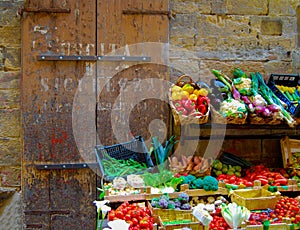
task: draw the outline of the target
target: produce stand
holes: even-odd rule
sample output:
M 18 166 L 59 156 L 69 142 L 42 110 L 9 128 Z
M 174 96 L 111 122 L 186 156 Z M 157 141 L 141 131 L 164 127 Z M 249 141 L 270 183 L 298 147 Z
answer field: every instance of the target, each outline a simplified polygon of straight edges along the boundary
M 104 198 L 112 203 L 133 202 L 146 202 L 146 206 L 157 224 L 157 229 L 181 229 L 185 227 L 192 229 L 232 229 L 233 220 L 229 220 L 224 211 L 232 204 L 236 205 L 243 214 L 240 218 L 239 229 L 253 230 L 268 229 L 299 229 L 300 217 L 300 211 L 299 201 L 295 198 L 286 197 L 285 192 L 295 193 L 300 191 L 300 183 L 289 175 L 287 169 L 271 169 L 261 165 L 252 165 L 235 155 L 235 159 L 225 158 L 214 159 L 211 167 L 199 169 L 199 162 L 205 164 L 211 160 L 193 156 L 187 160 L 182 157 L 174 159 L 169 153 L 169 167 L 153 171 L 149 170 L 150 174 L 161 173 L 164 169 L 173 173 L 173 178 L 181 179 L 177 186 L 171 186 L 174 190 L 170 192 L 153 192 L 151 186 L 145 185 L 135 189 L 134 193 L 125 195 L 111 194 L 106 189 Z M 294 103 L 289 105 L 287 110 L 283 107 L 270 106 L 271 102 L 276 102 L 277 94 L 283 100 L 279 90 L 273 95 L 260 74 L 256 73 L 251 75 L 253 81 L 257 80 L 253 89 L 254 95 L 258 94 L 266 100 L 259 98 L 264 104 L 264 108 L 260 105 L 256 105 L 256 110 L 244 110 L 257 101 L 247 94 L 253 91 L 242 91 L 248 88 L 238 88 L 237 79 L 228 79 L 221 71 L 213 71 L 219 81 L 215 85 L 225 87 L 232 93 L 236 85 L 235 93 L 224 100 L 229 104 L 234 99 L 240 102 L 238 106 L 244 103 L 248 105 L 240 108 L 236 111 L 224 111 L 222 105 L 217 106 L 212 102 L 214 98 L 206 98 L 210 96 L 209 91 L 204 84 L 199 84 L 192 81 L 190 77 L 181 76 L 176 83 L 171 86 L 168 95 L 176 125 L 179 130 L 181 140 L 186 141 L 203 139 L 248 139 L 263 138 L 274 139 L 283 138 L 281 145 L 283 151 L 282 158 L 286 167 L 291 157 L 290 148 L 296 149 L 299 143 L 300 131 L 296 126 L 299 119 L 295 118 L 298 112 L 294 109 L 292 114 L 286 115 L 286 112 L 299 107 Z M 190 198 L 188 202 L 192 209 L 186 210 L 172 207 L 168 204 L 164 207 L 160 204 L 153 202 L 167 194 L 167 202 L 175 200 L 183 193 Z M 212 218 L 208 225 L 191 213 L 198 208 Z M 217 180 L 217 189 L 205 189 L 202 183 L 206 177 L 212 177 Z M 212 198 L 212 203 L 193 203 L 196 199 L 201 200 L 208 197 Z M 196 107 L 203 109 L 203 97 L 205 97 L 205 104 L 206 108 L 205 113 L 199 113 Z M 226 201 L 219 203 L 216 196 L 224 196 Z M 166 146 L 160 145 L 161 153 L 168 149 Z M 277 117 L 278 113 L 285 114 L 286 118 Z M 190 98 L 194 98 L 194 102 L 185 103 Z M 274 81 L 268 85 L 275 86 L 279 89 Z M 203 88 L 207 89 L 200 94 L 196 94 Z M 157 166 L 157 156 L 152 164 Z M 249 101 L 242 99 L 243 95 L 248 97 Z M 190 176 L 194 178 L 190 181 L 185 179 Z M 213 165 L 218 161 L 222 163 L 217 166 Z M 175 223 L 177 220 L 185 220 L 181 223 Z M 191 90 L 192 85 L 197 93 Z M 203 181 L 196 184 L 197 179 Z M 215 205 L 211 210 L 209 205 Z M 221 222 L 222 226 L 215 227 Z M 256 131 L 249 133 L 249 129 Z M 189 93 L 181 91 L 186 89 Z M 191 222 L 184 223 L 187 219 Z M 188 81 L 182 81 L 185 77 Z M 167 163 L 167 157 L 163 157 Z M 159 176 L 155 179 L 160 180 Z

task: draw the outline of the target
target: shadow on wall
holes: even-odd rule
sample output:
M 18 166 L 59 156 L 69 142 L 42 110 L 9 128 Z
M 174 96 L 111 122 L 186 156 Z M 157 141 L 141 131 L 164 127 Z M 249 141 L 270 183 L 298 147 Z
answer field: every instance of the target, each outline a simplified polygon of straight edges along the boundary
M 21 195 L 21 191 L 16 191 L 13 189 L 5 189 L 1 188 L 0 191 L 0 229 L 4 229 L 3 227 L 5 226 L 5 229 L 15 230 L 21 230 L 22 228 L 22 222 Z

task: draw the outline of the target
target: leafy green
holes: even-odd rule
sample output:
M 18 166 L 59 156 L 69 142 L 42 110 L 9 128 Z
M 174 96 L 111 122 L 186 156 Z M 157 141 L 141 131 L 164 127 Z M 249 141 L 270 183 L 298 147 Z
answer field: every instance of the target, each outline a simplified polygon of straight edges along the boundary
M 158 165 L 160 165 L 164 163 L 167 159 L 170 152 L 174 146 L 174 145 L 179 141 L 175 140 L 175 136 L 173 134 L 166 142 L 164 148 L 162 145 L 158 140 L 158 137 L 154 136 L 152 139 L 151 154 L 153 153 L 155 157 L 156 163 Z

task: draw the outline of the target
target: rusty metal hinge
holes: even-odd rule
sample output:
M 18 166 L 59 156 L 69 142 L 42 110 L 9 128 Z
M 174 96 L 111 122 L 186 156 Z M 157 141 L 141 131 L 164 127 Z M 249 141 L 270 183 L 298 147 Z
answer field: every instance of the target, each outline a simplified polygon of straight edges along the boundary
M 98 167 L 98 163 L 97 162 L 94 162 L 90 163 L 70 163 L 52 164 L 35 164 L 36 169 L 42 170 L 46 170 L 63 169 L 78 169 L 89 168 L 93 168 Z
M 176 16 L 176 14 L 171 11 L 163 10 L 152 10 L 136 9 L 125 9 L 121 12 L 123 12 L 123 14 L 133 15 L 134 14 L 151 15 L 164 15 L 168 16 L 169 19 L 174 19 Z
M 105 62 L 105 61 L 109 62 L 116 61 L 138 62 L 149 62 L 151 61 L 151 57 L 147 56 L 85 56 L 77 55 L 79 56 L 73 55 L 40 55 L 36 58 L 40 61 L 100 61 Z
M 25 6 L 18 8 L 18 14 L 22 16 L 24 12 L 42 13 L 70 13 L 71 11 L 71 9 L 69 8 L 57 8 L 53 7 L 49 8 L 41 8 L 27 7 L 23 7 Z

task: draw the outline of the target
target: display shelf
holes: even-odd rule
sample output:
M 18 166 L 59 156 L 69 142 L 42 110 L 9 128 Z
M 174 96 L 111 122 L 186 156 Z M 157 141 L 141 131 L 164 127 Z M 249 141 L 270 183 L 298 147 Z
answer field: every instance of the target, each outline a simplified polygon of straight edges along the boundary
M 238 137 L 240 139 L 256 139 L 268 137 L 269 138 L 280 138 L 283 136 L 300 137 L 300 126 L 296 126 L 292 128 L 286 124 L 274 125 L 258 125 L 246 124 L 242 125 L 238 124 L 239 125 L 229 124 L 221 124 L 208 123 L 199 125 L 195 124 L 189 124 L 179 127 L 177 127 L 180 131 L 184 140 L 210 139 L 213 138 L 217 139 L 221 138 L 228 139 L 233 139 Z
M 137 201 L 150 200 L 153 198 L 157 198 L 159 197 L 163 194 L 161 193 L 152 194 L 151 191 L 150 187 L 146 187 L 148 188 L 141 188 L 139 194 L 118 195 L 108 195 L 108 192 L 104 197 L 105 200 L 109 200 L 110 202 Z M 186 192 L 189 196 L 193 197 L 198 196 L 222 195 L 228 195 L 228 191 L 225 186 L 225 184 L 221 182 L 219 182 L 219 187 L 217 191 L 206 191 L 203 189 L 189 189 L 188 186 L 184 185 L 181 186 L 180 191 L 172 193 L 169 193 L 170 198 L 173 199 L 173 198 L 177 198 L 180 193 L 182 192 Z

